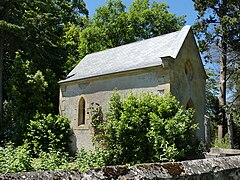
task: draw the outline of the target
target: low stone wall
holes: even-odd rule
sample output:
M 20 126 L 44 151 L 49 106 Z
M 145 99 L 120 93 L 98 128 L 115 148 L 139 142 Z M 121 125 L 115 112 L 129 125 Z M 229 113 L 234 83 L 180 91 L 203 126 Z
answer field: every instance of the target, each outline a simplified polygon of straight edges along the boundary
M 82 173 L 78 171 L 71 170 L 67 171 L 53 171 L 26 173 L 8 174 L 4 175 L 0 175 L 0 179 L 24 179 L 28 180 L 37 179 L 57 180 L 64 179 L 73 180 L 81 179 L 86 180 L 109 179 L 119 179 L 123 180 L 128 179 L 192 179 L 197 179 L 195 180 L 204 179 L 215 179 L 219 180 L 232 179 L 240 179 L 240 156 L 233 156 L 231 157 L 226 157 L 205 159 L 188 161 L 177 162 L 171 163 L 158 163 L 138 164 L 130 167 L 124 166 L 112 166 L 92 169 Z
M 219 157 L 234 156 L 239 156 L 240 154 L 240 150 L 238 149 L 231 149 L 215 148 L 211 148 L 210 151 L 211 152 L 205 153 L 205 158 L 210 158 Z

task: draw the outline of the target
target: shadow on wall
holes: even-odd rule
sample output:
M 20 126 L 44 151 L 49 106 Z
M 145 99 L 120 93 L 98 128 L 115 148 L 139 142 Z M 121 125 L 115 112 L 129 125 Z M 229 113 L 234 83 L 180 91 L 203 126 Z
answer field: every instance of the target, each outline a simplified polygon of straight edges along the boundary
M 71 135 L 69 144 L 70 150 L 70 155 L 75 155 L 78 149 L 77 146 L 77 140 L 75 135 L 73 129 L 71 129 L 71 134 L 73 135 Z

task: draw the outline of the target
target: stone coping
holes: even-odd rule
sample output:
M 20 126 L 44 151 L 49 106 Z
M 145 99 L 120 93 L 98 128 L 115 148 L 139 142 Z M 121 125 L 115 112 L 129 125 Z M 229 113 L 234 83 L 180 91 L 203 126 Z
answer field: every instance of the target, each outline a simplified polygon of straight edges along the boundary
M 121 180 L 128 179 L 135 179 L 133 180 L 142 179 L 221 179 L 240 179 L 240 156 L 232 156 L 230 157 L 225 157 L 206 159 L 193 160 L 178 162 L 157 163 L 153 163 L 137 164 L 129 167 L 125 165 L 103 167 L 101 168 L 96 168 L 88 170 L 82 173 L 76 170 L 62 171 L 29 172 L 12 174 L 0 175 L 0 179 L 13 179 L 11 180 L 24 179 L 28 180 L 37 179 L 48 179 L 53 180 L 66 179 L 81 179 L 86 180 L 109 179 L 117 179 Z
M 235 155 L 240 155 L 240 150 L 238 149 L 232 149 L 218 148 L 212 148 L 211 147 L 210 152 L 215 153 L 217 153 L 222 154 L 220 153 L 224 154 Z

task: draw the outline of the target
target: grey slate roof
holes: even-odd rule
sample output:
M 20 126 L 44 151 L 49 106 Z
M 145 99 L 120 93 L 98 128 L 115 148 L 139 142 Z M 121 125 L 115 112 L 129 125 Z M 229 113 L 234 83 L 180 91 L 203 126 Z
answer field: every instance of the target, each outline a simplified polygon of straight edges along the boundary
M 73 81 L 95 77 L 105 75 L 127 71 L 162 65 L 162 57 L 171 57 L 175 59 L 187 35 L 190 30 L 190 26 L 184 26 L 180 31 L 174 32 L 145 40 L 128 44 L 113 48 L 90 54 L 86 55 L 81 61 L 68 75 L 66 79 L 59 82 L 59 83 L 63 83 Z

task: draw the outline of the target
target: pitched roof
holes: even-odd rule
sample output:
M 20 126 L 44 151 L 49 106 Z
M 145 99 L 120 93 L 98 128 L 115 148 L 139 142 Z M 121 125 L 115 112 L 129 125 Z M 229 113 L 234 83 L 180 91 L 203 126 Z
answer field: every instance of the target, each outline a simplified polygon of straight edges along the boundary
M 189 26 L 185 26 L 179 31 L 174 32 L 156 37 L 128 44 L 113 48 L 90 54 L 86 55 L 81 61 L 68 75 L 66 79 L 59 82 L 59 83 L 63 83 L 73 81 L 95 77 L 105 75 L 127 71 L 162 65 L 162 57 L 171 57 L 175 59 L 191 27 Z

